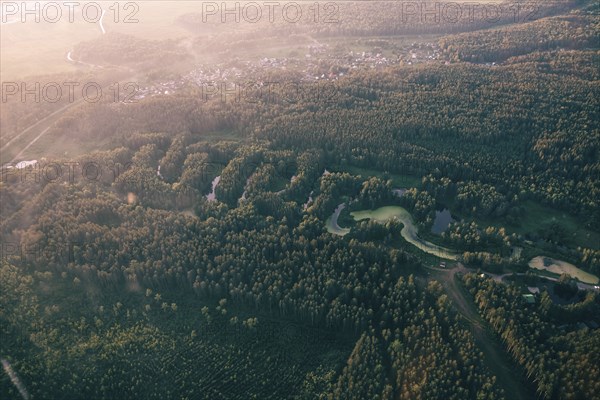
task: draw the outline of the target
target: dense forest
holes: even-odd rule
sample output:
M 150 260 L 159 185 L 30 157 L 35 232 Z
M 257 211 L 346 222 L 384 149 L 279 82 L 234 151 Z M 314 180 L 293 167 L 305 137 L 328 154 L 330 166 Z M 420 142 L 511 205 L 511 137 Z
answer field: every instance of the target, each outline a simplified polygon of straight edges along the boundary
M 512 399 L 516 389 L 524 399 L 594 399 L 600 389 L 600 300 L 597 289 L 571 275 L 531 269 L 528 263 L 535 255 L 566 260 L 585 273 L 600 276 L 600 120 L 598 7 L 586 1 L 543 4 L 516 20 L 506 2 L 501 19 L 431 23 L 415 20 L 406 25 L 401 10 L 379 2 L 344 2 L 334 11 L 346 17 L 336 24 L 313 23 L 307 3 L 302 23 L 244 26 L 231 30 L 215 22 L 202 25 L 194 12 L 180 16 L 174 21 L 195 35 L 187 39 L 148 40 L 117 33 L 79 44 L 72 52 L 83 60 L 106 66 L 84 78 L 97 80 L 103 86 L 136 75 L 148 86 L 133 102 L 110 96 L 68 108 L 47 129 L 47 137 L 69 141 L 69 150 L 41 156 L 28 167 L 17 167 L 19 151 L 4 152 L 0 188 L 0 355 L 4 371 L 0 376 L 0 398 L 294 399 Z M 220 59 L 227 50 L 251 49 L 270 38 L 296 44 L 341 38 L 368 50 L 350 52 L 341 41 L 331 54 L 311 53 L 276 61 Z M 65 107 L 67 102 L 29 104 L 16 97 L 2 104 L 2 146 L 16 145 L 22 130 Z M 207 66 L 185 71 L 199 59 L 187 52 L 199 50 L 217 61 L 210 71 L 231 85 L 253 82 L 252 90 L 233 96 L 206 96 Z M 401 209 L 413 219 L 416 241 L 449 249 L 453 258 L 425 251 L 405 239 L 411 224 L 393 218 L 356 220 L 353 213 L 386 207 Z M 393 42 L 393 36 L 404 34 L 436 34 L 428 44 Z M 382 60 L 380 51 L 398 52 L 396 62 L 363 66 L 366 59 Z M 452 217 L 440 235 L 431 230 L 441 209 Z M 439 58 L 413 64 L 405 61 L 429 50 Z M 66 74 L 40 78 L 41 82 L 73 78 Z M 168 80 L 168 91 L 154 87 L 160 79 Z M 333 215 L 345 234 L 331 230 Z M 224 34 L 217 44 L 208 32 Z M 165 59 L 177 65 L 166 73 Z
M 473 296 L 480 312 L 501 339 L 514 360 L 526 370 L 527 375 L 536 384 L 538 394 L 545 398 L 595 398 L 599 389 L 599 373 L 600 356 L 597 351 L 600 340 L 600 330 L 589 330 L 566 331 L 560 326 L 564 321 L 581 319 L 587 313 L 598 314 L 600 303 L 597 293 L 590 293 L 583 302 L 574 306 L 558 306 L 553 303 L 547 292 L 543 293 L 540 302 L 534 305 L 526 305 L 517 290 L 471 274 L 464 277 L 464 285 Z
M 2 227 L 13 232 L 22 231 L 19 248 L 3 266 L 4 326 L 13 329 L 3 350 L 23 373 L 23 379 L 43 382 L 48 367 L 59 387 L 28 387 L 37 395 L 58 390 L 69 396 L 81 395 L 81 385 L 91 392 L 107 396 L 126 387 L 130 395 L 142 393 L 151 398 L 163 395 L 191 396 L 207 383 L 192 373 L 189 386 L 178 375 L 179 385 L 139 386 L 149 376 L 139 358 L 142 352 L 151 351 L 155 363 L 165 357 L 184 371 L 195 353 L 213 359 L 206 351 L 215 339 L 206 321 L 214 317 L 214 323 L 240 324 L 242 340 L 253 341 L 252 331 L 263 317 L 228 316 L 228 302 L 240 313 L 268 313 L 269 318 L 286 318 L 326 336 L 342 330 L 359 336 L 346 364 L 344 347 L 333 360 L 317 360 L 311 376 L 335 398 L 396 398 L 458 398 L 470 397 L 497 398 L 501 393 L 482 363 L 472 341 L 438 285 L 419 286 L 410 274 L 420 262 L 402 251 L 389 251 L 383 246 L 369 242 L 332 240 L 312 212 L 302 216 L 296 202 L 286 202 L 256 188 L 240 207 L 204 205 L 202 218 L 149 207 L 155 202 L 173 210 L 162 198 L 170 193 L 175 205 L 182 191 L 166 192 L 156 174 L 144 173 L 143 160 L 151 161 L 153 145 L 142 145 L 134 157 L 142 164 L 132 167 L 113 184 L 84 181 L 72 186 L 56 183 L 45 185 L 20 212 L 29 213 L 29 228 L 18 214 Z M 239 357 L 247 357 L 237 343 L 220 356 L 229 366 L 224 373 L 230 377 L 212 381 L 213 392 L 200 395 L 206 398 L 223 397 L 226 390 L 249 390 L 236 376 L 243 373 L 246 380 L 258 372 L 238 364 Z M 267 363 L 285 375 L 263 376 L 255 395 L 278 398 L 273 389 L 281 378 L 290 384 L 285 395 L 300 393 L 309 382 L 297 381 L 300 359 L 289 363 L 273 354 Z M 34 362 L 23 369 L 17 360 L 24 355 L 11 351 L 13 341 L 22 340 L 24 333 L 41 351 L 27 354 Z M 98 369 L 100 360 L 113 358 L 123 352 L 125 369 Z M 92 351 L 96 356 L 86 362 L 85 372 L 63 369 Z M 125 205 L 120 195 L 132 190 L 140 194 L 134 202 Z M 77 343 L 75 352 L 61 353 L 70 334 Z M 237 172 L 247 159 L 234 157 L 227 167 Z M 190 309 L 190 304 L 212 301 L 216 302 L 204 311 Z M 81 295 L 88 299 L 81 309 L 73 307 L 69 301 Z M 64 299 L 54 298 L 50 293 L 58 289 L 72 293 Z M 432 378 L 423 383 L 416 371 L 430 370 Z M 161 159 L 166 167 L 173 147 L 178 146 L 176 139 Z M 434 358 L 418 361 L 413 355 L 424 350 Z M 347 391 L 354 385 L 361 386 L 364 394 Z M 448 373 L 465 383 L 457 386 L 448 377 Z M 2 381 L 5 389 L 11 391 L 8 381 Z M 264 166 L 254 176 L 270 169 Z M 167 317 L 181 312 L 185 317 Z M 172 345 L 180 349 L 173 355 Z M 412 359 L 410 365 L 399 360 Z

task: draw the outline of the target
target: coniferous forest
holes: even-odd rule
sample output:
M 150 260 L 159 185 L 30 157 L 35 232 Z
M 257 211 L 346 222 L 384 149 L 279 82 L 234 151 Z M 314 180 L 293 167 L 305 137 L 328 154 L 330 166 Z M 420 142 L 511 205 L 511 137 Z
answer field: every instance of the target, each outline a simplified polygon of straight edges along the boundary
M 600 397 L 600 72 L 599 12 L 597 2 L 583 0 L 540 4 L 497 2 L 456 18 L 442 12 L 459 3 L 397 3 L 370 1 L 299 3 L 298 21 L 290 22 L 292 13 L 254 20 L 241 8 L 238 21 L 215 3 L 208 8 L 200 2 L 134 3 L 139 23 L 126 26 L 104 2 L 100 21 L 75 23 L 22 22 L 13 9 L 2 8 L 2 67 L 0 218 L 0 399 L 480 399 L 594 399 Z M 74 93 L 52 102 L 48 91 L 25 95 L 22 88 L 54 87 L 57 83 L 75 85 Z M 78 87 L 91 84 L 103 93 L 93 100 Z M 38 36 L 45 39 L 43 50 L 30 43 Z M 114 3 L 126 15 L 130 6 Z

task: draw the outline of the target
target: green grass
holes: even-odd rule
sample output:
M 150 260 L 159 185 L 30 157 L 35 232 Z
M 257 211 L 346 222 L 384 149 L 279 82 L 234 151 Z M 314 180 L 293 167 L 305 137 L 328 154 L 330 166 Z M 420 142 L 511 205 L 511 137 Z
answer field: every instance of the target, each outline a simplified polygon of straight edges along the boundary
M 213 131 L 205 133 L 193 134 L 192 137 L 200 142 L 205 141 L 211 143 L 216 143 L 220 141 L 240 141 L 246 138 L 238 132 L 234 130 L 225 130 L 223 131 Z
M 434 255 L 443 254 L 443 258 L 451 260 L 455 260 L 458 254 L 449 249 L 425 241 L 418 237 L 417 230 L 413 222 L 411 214 L 403 208 L 398 206 L 385 206 L 374 210 L 362 210 L 350 212 L 350 215 L 357 221 L 371 219 L 379 223 L 384 223 L 393 218 L 397 218 L 404 226 L 401 231 L 401 236 L 409 243 L 423 251 Z M 326 220 L 326 225 L 328 232 L 342 236 L 350 232 L 351 228 L 340 226 L 339 230 L 334 227 L 332 223 L 332 216 Z
M 520 217 L 518 225 L 509 224 L 504 218 L 474 218 L 460 213 L 456 213 L 461 217 L 469 221 L 474 220 L 482 227 L 488 226 L 501 227 L 505 227 L 508 233 L 515 233 L 523 235 L 530 234 L 535 234 L 539 235 L 540 232 L 548 229 L 555 223 L 562 227 L 565 231 L 564 244 L 570 247 L 576 247 L 580 246 L 595 249 L 600 249 L 600 233 L 592 231 L 584 227 L 584 222 L 574 216 L 567 214 L 566 212 L 542 205 L 529 199 L 522 204 L 525 210 L 524 215 Z
M 585 224 L 577 218 L 566 213 L 528 200 L 524 205 L 526 211 L 524 217 L 520 219 L 520 226 L 515 228 L 516 233 L 533 233 L 548 227 L 553 223 L 557 223 L 565 229 L 568 243 L 598 249 L 600 248 L 600 233 L 589 230 L 582 226 Z

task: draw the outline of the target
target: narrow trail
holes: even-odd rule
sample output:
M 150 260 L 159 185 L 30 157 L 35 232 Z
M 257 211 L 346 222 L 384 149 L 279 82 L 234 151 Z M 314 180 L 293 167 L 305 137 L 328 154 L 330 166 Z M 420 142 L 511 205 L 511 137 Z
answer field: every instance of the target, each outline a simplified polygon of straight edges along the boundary
M 80 98 L 57 109 L 18 133 L 0 147 L 0 163 L 6 163 L 6 159 L 10 159 L 10 163 L 17 161 L 26 151 L 47 133 L 50 129 L 68 110 L 81 105 L 85 102 L 84 98 Z M 120 78 L 120 80 L 125 80 L 130 79 L 136 76 L 137 72 L 131 68 L 112 64 L 104 65 L 98 65 L 89 63 L 73 58 L 73 52 L 69 51 L 66 55 L 66 60 L 71 63 L 79 64 L 91 68 L 105 69 L 109 67 L 129 72 L 130 76 Z M 99 23 L 102 34 L 107 33 L 101 19 Z M 19 143 L 20 139 L 29 140 L 25 143 Z M 102 18 L 107 11 L 103 10 Z M 17 154 L 12 157 L 11 154 Z M 107 87 L 102 87 L 103 90 Z
M 96 65 L 94 64 L 88 63 L 78 60 L 72 58 L 72 55 L 73 51 L 69 51 L 67 54 L 66 58 L 68 59 L 66 60 L 75 64 L 78 64 L 95 68 L 103 69 L 104 67 L 100 65 Z
M 82 101 L 81 99 L 71 103 L 70 103 L 53 112 L 35 123 L 20 132 L 11 139 L 0 148 L 0 151 L 3 151 L 15 141 L 39 125 L 42 124 L 58 114 L 62 113 L 64 111 L 69 108 L 74 106 Z
M 24 147 L 10 162 L 11 163 L 15 162 L 24 152 L 38 140 L 49 130 L 51 126 L 49 126 L 45 129 L 37 136 Z
M 65 111 L 82 103 L 84 99 L 80 99 L 69 103 L 51 113 L 23 130 L 9 140 L 0 147 L 0 152 L 4 151 L 16 141 L 31 131 L 35 134 L 36 129 L 39 133 L 23 147 L 18 152 L 11 160 L 10 163 L 15 162 L 20 156 L 43 136 L 44 136 L 53 124 Z M 98 68 L 104 68 L 102 66 L 86 63 L 72 58 L 72 51 L 69 51 L 66 56 L 67 61 L 77 64 Z M 107 11 L 103 9 L 98 25 L 103 35 L 107 33 L 103 23 L 103 19 Z M 2 23 L 2 25 L 19 22 L 17 20 L 13 20 Z
M 430 273 L 431 278 L 440 282 L 459 313 L 469 325 L 476 344 L 483 354 L 484 363 L 496 378 L 499 386 L 504 390 L 506 399 L 513 400 L 521 399 L 525 400 L 536 398 L 525 378 L 519 374 L 519 369 L 510 356 L 496 338 L 487 323 L 480 316 L 477 311 L 476 306 L 470 299 L 465 298 L 463 290 L 457 282 L 455 274 L 472 272 L 459 263 L 457 267 L 447 270 L 432 268 L 427 268 Z

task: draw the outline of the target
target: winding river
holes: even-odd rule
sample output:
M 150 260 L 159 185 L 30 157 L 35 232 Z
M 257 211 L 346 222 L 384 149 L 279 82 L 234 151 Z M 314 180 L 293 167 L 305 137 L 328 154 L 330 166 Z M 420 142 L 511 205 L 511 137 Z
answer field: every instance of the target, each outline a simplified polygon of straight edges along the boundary
M 210 201 L 215 201 L 216 199 L 216 195 L 215 190 L 220 181 L 221 177 L 220 175 L 216 177 L 215 177 L 212 182 L 212 189 L 210 193 L 206 195 L 207 200 Z
M 400 221 L 403 225 L 401 232 L 401 236 L 408 242 L 426 253 L 434 255 L 440 258 L 451 260 L 457 260 L 459 254 L 452 250 L 432 243 L 422 239 L 418 235 L 418 230 L 414 223 L 412 216 L 406 209 L 398 206 L 386 206 L 373 210 L 362 210 L 349 213 L 355 221 L 370 219 L 380 223 L 385 223 L 393 219 Z M 530 268 L 536 270 L 545 270 L 554 274 L 558 275 L 566 273 L 575 278 L 581 283 L 579 288 L 586 289 L 596 288 L 600 280 L 598 277 L 580 269 L 574 265 L 560 260 L 556 260 L 548 257 L 539 256 L 533 258 L 529 263 Z M 339 216 L 345 207 L 345 202 L 338 206 L 334 212 L 327 220 L 326 225 L 328 232 L 339 236 L 343 236 L 349 233 L 352 229 L 340 227 L 338 223 Z M 520 257 L 520 247 L 510 258 Z M 548 278 L 552 280 L 556 280 L 556 278 Z
M 392 219 L 398 219 L 403 225 L 401 232 L 401 236 L 408 242 L 426 253 L 434 255 L 438 257 L 450 260 L 456 260 L 459 255 L 451 250 L 421 239 L 418 235 L 418 230 L 414 223 L 412 216 L 406 209 L 398 206 L 386 206 L 373 210 L 364 210 L 352 212 L 350 214 L 356 222 L 367 219 L 371 219 L 379 223 L 384 223 Z M 341 203 L 327 222 L 327 229 L 330 233 L 342 236 L 350 232 L 350 228 L 340 228 L 337 222 L 339 215 L 346 205 Z
M 345 207 L 345 203 L 342 203 L 337 207 L 332 215 L 327 219 L 326 223 L 328 232 L 341 236 L 343 236 L 350 232 L 350 228 L 341 228 L 338 223 L 338 219 L 341 212 Z

